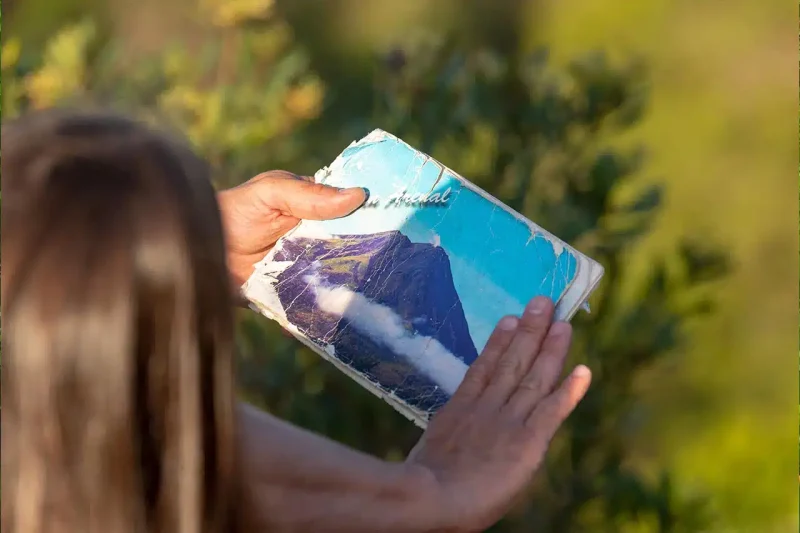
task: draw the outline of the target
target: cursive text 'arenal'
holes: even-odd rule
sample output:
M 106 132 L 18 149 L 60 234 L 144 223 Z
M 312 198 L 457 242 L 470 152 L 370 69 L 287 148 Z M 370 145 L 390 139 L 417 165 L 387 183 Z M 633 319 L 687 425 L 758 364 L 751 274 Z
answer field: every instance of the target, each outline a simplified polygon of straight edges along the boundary
M 428 205 L 435 206 L 442 206 L 447 204 L 449 200 L 451 192 L 450 187 L 443 192 L 427 193 L 418 193 L 410 194 L 405 190 L 398 191 L 387 197 L 385 201 L 379 197 L 370 197 L 366 202 L 365 207 L 377 207 L 381 206 L 388 207 L 399 207 L 422 206 Z

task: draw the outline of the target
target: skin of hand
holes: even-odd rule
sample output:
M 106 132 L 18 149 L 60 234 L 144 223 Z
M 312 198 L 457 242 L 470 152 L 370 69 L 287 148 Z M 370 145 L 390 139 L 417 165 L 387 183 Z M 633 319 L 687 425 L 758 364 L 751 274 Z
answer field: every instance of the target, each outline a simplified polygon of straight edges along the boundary
M 521 318 L 507 316 L 499 323 L 479 358 L 471 365 L 460 388 L 431 421 L 425 434 L 404 463 L 390 463 L 364 454 L 284 422 L 245 404 L 240 405 L 243 459 L 253 506 L 252 531 L 374 532 L 399 533 L 445 532 L 460 533 L 483 531 L 501 518 L 528 484 L 540 466 L 553 435 L 588 390 L 591 378 L 590 370 L 581 364 L 559 385 L 559 381 L 571 340 L 571 325 L 552 321 L 554 309 L 549 298 L 532 299 Z M 240 186 L 218 194 L 227 238 L 229 265 L 234 284 L 241 285 L 276 241 L 302 219 L 328 219 L 343 216 L 358 208 L 367 198 L 363 189 L 334 190 L 288 172 L 272 171 L 258 176 Z
M 586 393 L 591 382 L 591 372 L 586 366 L 578 365 L 559 386 L 559 381 L 571 341 L 571 326 L 564 322 L 552 323 L 554 308 L 549 298 L 537 297 L 530 302 L 521 318 L 505 317 L 498 324 L 481 355 L 470 367 L 461 385 L 447 404 L 437 412 L 420 441 L 410 454 L 406 464 L 419 471 L 420 483 L 430 502 L 435 502 L 439 523 L 434 524 L 433 531 L 475 532 L 484 530 L 499 520 L 529 483 L 541 464 L 550 442 L 556 431 Z
M 229 269 L 234 283 L 237 289 L 247 280 L 254 270 L 253 265 L 264 257 L 280 237 L 297 225 L 301 219 L 324 220 L 338 218 L 349 214 L 362 205 L 366 199 L 366 191 L 360 188 L 339 189 L 315 183 L 311 177 L 299 176 L 285 171 L 276 170 L 263 173 L 236 187 L 222 191 L 217 194 L 226 235 Z

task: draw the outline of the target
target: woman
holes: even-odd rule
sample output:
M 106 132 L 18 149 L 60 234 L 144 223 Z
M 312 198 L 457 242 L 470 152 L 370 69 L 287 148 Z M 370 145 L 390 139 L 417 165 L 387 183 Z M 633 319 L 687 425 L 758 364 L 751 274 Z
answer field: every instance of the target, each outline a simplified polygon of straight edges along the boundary
M 522 316 L 503 319 L 461 387 L 430 424 L 428 431 L 405 463 L 388 463 L 362 454 L 236 404 L 234 394 L 232 301 L 229 276 L 241 282 L 253 257 L 228 270 L 220 212 L 205 164 L 183 145 L 130 120 L 110 115 L 49 112 L 26 117 L 2 130 L 2 171 L 4 188 L 2 306 L 4 342 L 2 385 L 2 529 L 10 533 L 228 533 L 242 531 L 330 531 L 365 532 L 480 531 L 500 518 L 537 469 L 554 432 L 587 390 L 589 371 L 580 366 L 556 389 L 571 337 L 568 324 L 552 324 L 552 302 L 537 297 Z M 271 181 L 256 177 L 238 192 L 257 197 Z M 228 222 L 248 211 L 229 207 Z M 276 220 L 296 220 L 285 206 Z M 239 233 L 226 221 L 228 236 Z

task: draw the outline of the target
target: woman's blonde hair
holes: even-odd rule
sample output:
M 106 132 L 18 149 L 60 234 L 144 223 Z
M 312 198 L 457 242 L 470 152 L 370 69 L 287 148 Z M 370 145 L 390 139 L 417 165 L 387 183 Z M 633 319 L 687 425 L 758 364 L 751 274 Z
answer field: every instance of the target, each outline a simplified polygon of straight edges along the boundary
M 187 147 L 132 120 L 108 114 L 49 111 L 24 117 L 2 128 L 2 470 L 2 529 L 4 533 L 230 533 L 236 530 L 239 477 L 235 426 L 232 306 L 219 210 L 206 165 Z

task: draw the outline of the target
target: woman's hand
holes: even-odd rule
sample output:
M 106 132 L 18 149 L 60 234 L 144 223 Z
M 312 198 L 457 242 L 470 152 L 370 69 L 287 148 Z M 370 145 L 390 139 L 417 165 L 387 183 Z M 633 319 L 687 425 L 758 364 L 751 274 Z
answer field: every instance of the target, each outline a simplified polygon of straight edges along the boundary
M 352 212 L 363 204 L 366 199 L 365 191 L 361 187 L 341 190 L 316 183 L 309 177 L 302 177 L 288 172 L 275 170 L 261 174 L 234 188 L 220 192 L 218 196 L 223 223 L 225 229 L 229 269 L 234 283 L 238 289 L 254 271 L 254 265 L 266 255 L 280 237 L 297 225 L 301 219 L 324 220 L 342 217 Z
M 570 325 L 563 323 L 551 324 L 553 309 L 551 301 L 542 298 L 534 300 L 522 318 L 509 317 L 500 323 L 480 357 L 472 365 L 462 385 L 431 422 L 425 434 L 405 463 L 391 463 L 374 458 L 245 406 L 241 406 L 242 453 L 251 497 L 253 530 L 280 531 L 312 531 L 322 533 L 431 533 L 436 532 L 459 533 L 483 531 L 502 517 L 539 468 L 553 434 L 587 391 L 590 379 L 588 368 L 580 366 L 556 389 L 570 341 Z
M 408 467 L 416 472 L 420 492 L 428 502 L 438 531 L 482 531 L 500 519 L 509 509 L 516 496 L 526 487 L 541 464 L 554 433 L 583 397 L 589 387 L 591 376 L 588 367 L 579 366 L 556 388 L 571 341 L 571 326 L 560 321 L 551 325 L 554 309 L 550 299 L 539 297 L 530 303 L 521 319 L 506 317 L 498 325 L 480 356 L 471 366 L 462 384 L 448 403 L 435 415 L 426 432 L 407 460 Z

